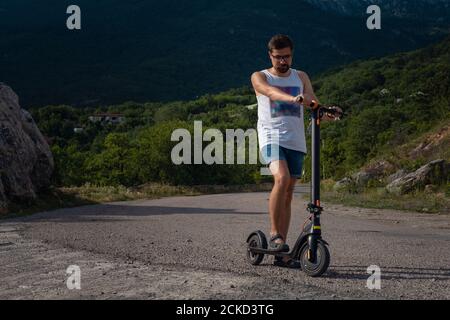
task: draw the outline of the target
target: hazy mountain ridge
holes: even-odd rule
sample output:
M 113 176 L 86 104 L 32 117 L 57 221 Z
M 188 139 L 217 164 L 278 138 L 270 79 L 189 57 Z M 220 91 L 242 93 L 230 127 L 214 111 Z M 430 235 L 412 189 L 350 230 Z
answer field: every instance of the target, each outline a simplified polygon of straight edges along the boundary
M 306 71 L 312 75 L 338 65 L 342 65 L 358 59 L 383 56 L 395 52 L 412 50 L 440 40 L 445 32 L 435 28 L 435 22 L 406 21 L 384 17 L 382 31 L 369 31 L 366 27 L 365 18 L 342 15 L 336 12 L 323 11 L 304 1 L 284 0 L 275 5 L 252 0 L 243 2 L 235 0 L 213 2 L 204 0 L 188 1 L 132 1 L 104 0 L 94 1 L 80 0 L 76 2 L 82 9 L 82 31 L 69 31 L 66 27 L 66 8 L 73 2 L 65 0 L 44 0 L 37 2 L 27 0 L 3 1 L 0 8 L 0 80 L 9 84 L 17 91 L 24 107 L 64 103 L 79 105 L 109 104 L 132 100 L 139 101 L 165 101 L 194 98 L 207 93 L 215 93 L 248 84 L 251 73 L 269 66 L 270 62 L 267 56 L 266 43 L 274 33 L 285 33 L 291 35 L 296 45 L 294 67 Z
M 390 0 L 329 0 L 325 1 L 321 0 L 304 0 L 309 3 L 325 11 L 335 12 L 341 14 L 355 16 L 361 16 L 366 15 L 366 9 L 371 5 L 378 5 L 382 10 L 382 14 L 392 17 L 431 20 L 439 20 L 443 21 L 450 18 L 450 2 L 446 0 Z

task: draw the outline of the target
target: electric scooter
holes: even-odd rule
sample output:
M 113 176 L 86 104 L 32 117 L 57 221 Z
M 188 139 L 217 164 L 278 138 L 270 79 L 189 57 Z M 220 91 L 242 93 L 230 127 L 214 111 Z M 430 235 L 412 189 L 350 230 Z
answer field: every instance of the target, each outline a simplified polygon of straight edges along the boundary
M 338 119 L 343 116 L 340 111 L 331 107 L 323 106 L 314 101 L 310 104 L 312 117 L 312 168 L 311 191 L 311 201 L 306 208 L 310 215 L 306 221 L 300 234 L 294 246 L 290 252 L 277 251 L 269 249 L 265 234 L 260 230 L 251 233 L 247 239 L 247 259 L 253 265 L 258 265 L 262 262 L 265 255 L 275 255 L 279 257 L 288 257 L 295 260 L 300 261 L 302 270 L 308 275 L 312 277 L 319 277 L 327 270 L 330 262 L 330 254 L 328 248 L 329 244 L 322 238 L 320 218 L 323 209 L 320 203 L 320 124 L 321 120 L 325 114 L 330 114 Z M 300 102 L 304 102 L 302 98 Z

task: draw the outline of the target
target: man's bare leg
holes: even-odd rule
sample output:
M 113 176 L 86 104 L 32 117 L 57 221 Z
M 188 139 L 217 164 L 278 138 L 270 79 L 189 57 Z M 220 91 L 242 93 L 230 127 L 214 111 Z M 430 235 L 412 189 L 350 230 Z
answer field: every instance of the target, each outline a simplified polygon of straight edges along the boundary
M 291 205 L 293 197 L 293 193 L 297 180 L 297 178 L 290 178 L 289 186 L 288 187 L 286 193 L 285 210 L 285 214 L 282 218 L 281 221 L 280 232 L 284 239 L 287 240 L 287 237 L 289 229 L 291 217 Z
M 271 228 L 270 235 L 273 236 L 279 233 L 283 235 L 282 231 L 283 218 L 286 214 L 286 196 L 287 192 L 290 182 L 290 176 L 286 161 L 281 160 L 279 161 L 275 161 L 270 164 L 270 169 L 274 177 L 274 185 L 270 196 L 269 203 L 269 212 L 271 224 Z M 285 242 L 277 239 L 276 243 L 283 243 Z
M 287 237 L 290 224 L 291 216 L 291 206 L 293 195 L 293 193 L 297 179 L 295 178 L 290 178 L 289 186 L 288 187 L 286 192 L 285 209 L 285 214 L 281 217 L 281 221 L 280 232 L 284 239 L 287 241 Z M 286 262 L 291 259 L 289 257 L 285 257 L 283 260 Z

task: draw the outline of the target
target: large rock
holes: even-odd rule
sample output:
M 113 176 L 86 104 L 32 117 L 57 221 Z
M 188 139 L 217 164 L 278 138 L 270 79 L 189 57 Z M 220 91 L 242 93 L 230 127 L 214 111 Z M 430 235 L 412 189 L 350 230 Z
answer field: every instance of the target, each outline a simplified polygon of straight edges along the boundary
M 50 180 L 54 167 L 54 161 L 49 147 L 44 137 L 37 127 L 30 114 L 19 106 L 18 97 L 11 88 L 0 82 L 0 211 L 5 211 L 7 204 L 10 200 L 28 200 L 36 198 L 36 192 L 50 185 Z
M 409 173 L 406 170 L 402 169 L 400 169 L 395 173 L 391 175 L 387 178 L 387 184 L 389 184 L 398 179 L 403 177 L 407 175 Z
M 339 181 L 333 186 L 333 190 L 337 192 L 351 192 L 355 190 L 356 185 L 354 181 L 350 178 L 349 177 L 345 177 Z
M 406 175 L 397 179 L 392 182 L 386 187 L 389 192 L 396 194 L 403 194 L 419 189 L 423 189 L 426 185 L 433 184 L 440 184 L 448 180 L 448 166 L 445 160 L 440 159 L 431 162 L 423 166 L 416 171 Z
M 355 183 L 359 187 L 364 187 L 368 186 L 369 182 L 376 180 L 380 182 L 381 178 L 394 170 L 394 166 L 386 160 L 380 160 L 370 164 L 364 169 L 352 175 L 351 178 Z

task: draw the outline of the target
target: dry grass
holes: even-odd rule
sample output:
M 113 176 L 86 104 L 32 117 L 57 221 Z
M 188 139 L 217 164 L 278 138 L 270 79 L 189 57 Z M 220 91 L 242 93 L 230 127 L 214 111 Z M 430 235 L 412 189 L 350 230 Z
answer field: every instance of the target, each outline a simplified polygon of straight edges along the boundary
M 322 192 L 322 200 L 342 204 L 348 206 L 382 209 L 391 209 L 411 211 L 426 213 L 450 214 L 450 188 L 443 186 L 437 192 L 429 193 L 421 191 L 417 191 L 413 193 L 400 196 L 388 193 L 384 188 L 380 188 L 366 189 L 364 192 L 355 194 L 349 193 L 339 193 L 331 191 Z

